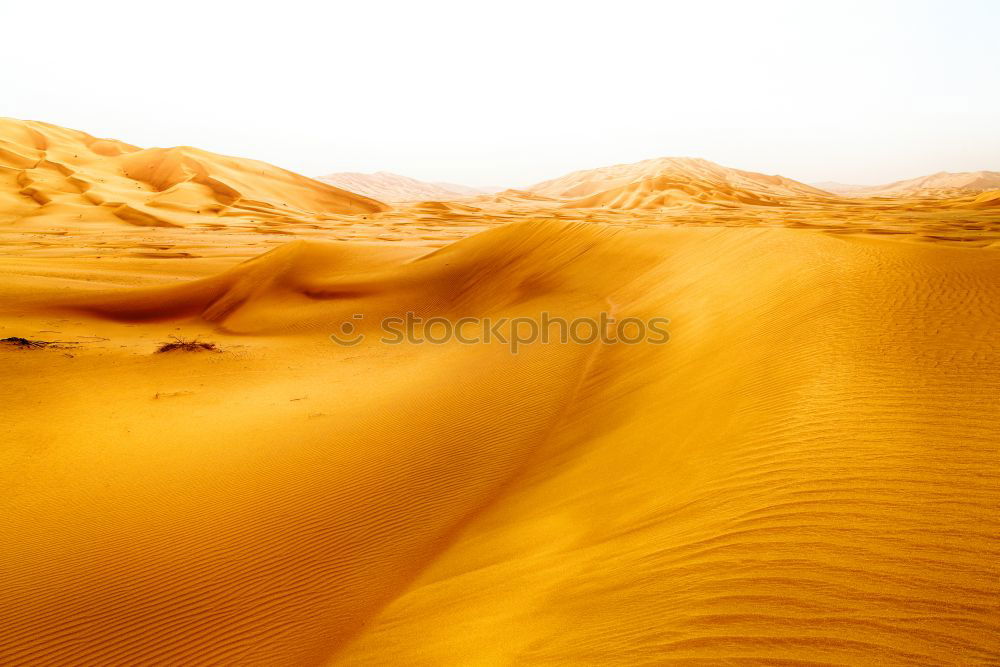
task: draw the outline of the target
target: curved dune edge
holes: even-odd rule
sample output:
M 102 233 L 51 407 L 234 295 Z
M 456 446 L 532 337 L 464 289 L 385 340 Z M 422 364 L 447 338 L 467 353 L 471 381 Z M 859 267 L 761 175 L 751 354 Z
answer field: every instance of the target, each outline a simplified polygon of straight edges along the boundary
M 996 509 L 1000 503 L 996 458 L 1000 417 L 985 395 L 996 395 L 1000 350 L 977 332 L 998 318 L 998 257 L 943 248 L 925 251 L 891 243 L 839 240 L 785 231 L 721 233 L 679 230 L 659 236 L 664 263 L 613 295 L 627 313 L 670 312 L 674 337 L 666 349 L 606 348 L 552 442 L 536 456 L 530 473 L 463 531 L 454 544 L 337 659 L 334 664 L 553 663 L 613 664 L 704 663 L 852 663 L 878 661 L 896 664 L 997 661 Z
M 383 249 L 296 242 L 197 282 L 132 290 L 80 289 L 35 303 L 32 311 L 121 336 L 148 327 L 194 322 L 248 348 L 219 355 L 174 357 L 117 350 L 80 355 L 68 375 L 58 354 L 7 356 L 19 401 L 11 406 L 14 447 L 3 450 L 1 534 L 15 537 L 0 552 L 0 664 L 445 664 L 722 662 L 859 663 L 991 662 L 998 660 L 996 518 L 1000 497 L 996 467 L 1000 352 L 991 333 L 1000 323 L 1000 259 L 990 252 L 818 234 L 809 230 L 683 228 L 639 231 L 585 224 L 535 223 L 500 227 L 413 260 Z M 354 313 L 364 313 L 363 332 L 381 317 L 407 312 L 448 317 L 537 315 L 542 310 L 565 316 L 670 317 L 672 340 L 665 346 L 529 346 L 516 356 L 497 345 L 386 346 L 370 339 L 351 349 L 334 348 L 325 338 Z

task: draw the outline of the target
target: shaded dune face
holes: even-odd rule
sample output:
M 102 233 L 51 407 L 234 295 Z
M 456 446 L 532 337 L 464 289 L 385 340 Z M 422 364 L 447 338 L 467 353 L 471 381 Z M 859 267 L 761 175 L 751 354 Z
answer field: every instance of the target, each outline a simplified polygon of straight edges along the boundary
M 193 322 L 254 346 L 243 354 L 82 358 L 55 397 L 44 389 L 53 364 L 16 372 L 12 449 L 5 451 L 0 554 L 0 663 L 5 664 L 697 664 L 989 663 L 999 661 L 997 549 L 1000 352 L 993 334 L 1000 323 L 1000 259 L 992 252 L 782 229 L 626 229 L 584 224 L 526 223 L 497 228 L 417 258 L 375 247 L 296 242 L 198 281 L 132 290 L 65 290 L 17 308 L 106 327 Z M 579 316 L 670 317 L 669 345 L 528 345 L 514 356 L 503 345 L 385 345 L 377 341 L 377 320 L 411 311 L 426 317 Z M 364 343 L 340 349 L 325 339 L 358 312 Z M 189 382 L 193 399 L 150 399 L 154 392 Z
M 672 340 L 663 350 L 617 347 L 601 350 L 554 439 L 537 453 L 529 474 L 466 528 L 458 540 L 340 656 L 342 664 L 381 664 L 403 659 L 430 664 L 458 655 L 468 662 L 623 664 L 696 663 L 991 663 L 997 660 L 997 452 L 1000 417 L 995 405 L 1000 354 L 985 332 L 998 317 L 998 257 L 949 249 L 919 250 L 887 242 L 858 242 L 784 231 L 729 234 L 703 231 L 663 235 L 664 263 L 614 294 L 624 313 L 670 312 Z
M 35 225 L 103 223 L 112 220 L 142 227 L 183 227 L 200 224 L 222 226 L 228 222 L 281 223 L 311 221 L 324 214 L 367 214 L 389 210 L 388 205 L 255 160 L 223 156 L 191 147 L 142 149 L 123 142 L 95 138 L 85 133 L 39 122 L 0 119 L 0 223 Z

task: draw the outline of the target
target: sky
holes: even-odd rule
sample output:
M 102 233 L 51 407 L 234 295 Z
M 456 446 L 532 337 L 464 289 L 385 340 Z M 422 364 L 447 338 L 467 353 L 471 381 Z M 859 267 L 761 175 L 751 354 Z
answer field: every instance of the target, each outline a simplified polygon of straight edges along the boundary
M 727 166 L 788 176 L 802 181 L 876 184 L 943 171 L 1000 170 L 1000 3 L 993 0 L 743 1 L 443 1 L 223 2 L 0 2 L 5 61 L 0 71 L 0 115 L 49 122 L 146 147 L 184 145 L 266 161 L 311 176 L 340 171 L 390 171 L 421 179 L 477 185 L 522 186 L 576 170 L 663 156 L 699 156 Z

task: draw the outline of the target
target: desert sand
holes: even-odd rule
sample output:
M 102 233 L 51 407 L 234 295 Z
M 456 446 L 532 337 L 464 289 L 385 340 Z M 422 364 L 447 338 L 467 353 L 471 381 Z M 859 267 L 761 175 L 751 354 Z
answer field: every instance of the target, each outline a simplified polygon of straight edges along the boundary
M 833 183 L 817 184 L 819 188 L 835 193 L 850 196 L 871 197 L 948 198 L 970 193 L 1000 190 L 1000 172 L 982 170 L 974 172 L 940 172 L 928 175 L 875 186 L 864 186 Z
M 459 199 L 494 192 L 494 188 L 483 188 L 443 182 L 428 182 L 389 172 L 381 171 L 376 173 L 343 172 L 333 173 L 318 177 L 317 180 L 351 192 L 361 194 L 384 202 L 409 202 L 426 200 Z
M 0 127 L 0 334 L 40 344 L 0 343 L 5 382 L 0 453 L 0 665 L 37 665 L 956 664 L 1000 663 L 1000 465 L 1000 252 L 1000 192 L 963 193 L 951 198 L 843 198 L 787 179 L 677 159 L 572 174 L 525 190 L 391 205 L 258 162 L 188 148 L 146 149 L 40 123 L 7 120 Z M 375 335 L 380 319 L 410 312 L 426 317 L 668 317 L 671 341 L 667 345 L 528 344 L 516 355 L 502 344 L 385 345 Z M 329 338 L 347 321 L 369 336 L 353 348 L 334 345 Z M 210 342 L 216 350 L 156 352 L 171 340 Z

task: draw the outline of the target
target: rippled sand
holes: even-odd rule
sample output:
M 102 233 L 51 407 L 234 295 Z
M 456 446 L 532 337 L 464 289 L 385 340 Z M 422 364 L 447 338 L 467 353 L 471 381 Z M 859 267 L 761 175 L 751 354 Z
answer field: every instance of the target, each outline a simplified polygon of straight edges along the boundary
M 995 250 L 999 221 L 990 200 L 805 202 L 783 206 L 654 212 L 575 209 L 506 194 L 486 201 L 314 217 L 299 212 L 265 232 L 253 217 L 194 218 L 177 227 L 140 227 L 97 217 L 85 225 L 65 217 L 10 220 L 0 230 L 0 336 L 52 342 L 41 349 L 0 344 L 5 386 L 0 453 L 0 664 L 302 664 L 994 664 L 1000 661 L 998 511 L 1000 507 L 1000 255 Z M 443 317 L 669 317 L 668 345 L 527 345 L 515 356 L 502 344 L 384 345 L 375 334 L 379 319 L 408 312 Z M 171 336 L 214 342 L 219 351 L 155 353 Z M 347 320 L 369 336 L 356 347 L 337 347 L 328 338 Z

